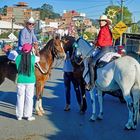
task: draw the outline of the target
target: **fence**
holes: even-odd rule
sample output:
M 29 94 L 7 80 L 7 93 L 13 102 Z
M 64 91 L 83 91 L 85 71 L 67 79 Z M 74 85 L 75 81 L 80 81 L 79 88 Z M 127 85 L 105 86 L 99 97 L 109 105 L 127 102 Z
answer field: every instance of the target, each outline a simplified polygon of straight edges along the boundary
M 127 54 L 135 58 L 136 59 L 140 62 L 140 34 L 135 34 L 125 33 L 124 36 L 124 41 L 126 52 Z

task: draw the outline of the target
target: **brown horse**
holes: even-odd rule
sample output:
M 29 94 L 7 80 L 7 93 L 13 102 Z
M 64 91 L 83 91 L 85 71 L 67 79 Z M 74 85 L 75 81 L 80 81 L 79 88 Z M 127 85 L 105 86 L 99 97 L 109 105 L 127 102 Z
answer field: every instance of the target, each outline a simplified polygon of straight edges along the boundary
M 35 108 L 38 115 L 42 116 L 44 112 L 44 111 L 42 107 L 42 97 L 45 84 L 46 81 L 48 80 L 51 73 L 52 66 L 55 58 L 58 59 L 62 59 L 60 58 L 64 59 L 66 56 L 63 48 L 62 43 L 58 37 L 55 39 L 53 39 L 49 41 L 45 47 L 41 50 L 40 50 L 39 54 L 40 52 L 40 61 L 37 66 L 35 70 L 36 76 L 36 98 L 37 96 L 36 106 Z
M 36 66 L 35 70 L 36 78 L 36 95 L 37 99 L 36 104 L 35 110 L 36 108 L 36 113 L 41 116 L 43 115 L 44 111 L 42 107 L 42 101 L 43 91 L 45 83 L 48 79 L 51 73 L 52 66 L 55 58 L 58 59 L 63 59 L 66 57 L 65 54 L 63 47 L 63 45 L 59 37 L 54 37 L 56 38 L 52 39 L 49 41 L 48 42 L 44 48 L 39 51 L 40 57 L 40 61 Z M 15 63 L 14 63 L 9 60 L 8 60 L 6 56 L 1 56 L 0 59 L 0 84 L 2 84 L 3 83 L 5 78 L 7 78 L 15 82 L 16 80 L 16 78 L 17 72 Z

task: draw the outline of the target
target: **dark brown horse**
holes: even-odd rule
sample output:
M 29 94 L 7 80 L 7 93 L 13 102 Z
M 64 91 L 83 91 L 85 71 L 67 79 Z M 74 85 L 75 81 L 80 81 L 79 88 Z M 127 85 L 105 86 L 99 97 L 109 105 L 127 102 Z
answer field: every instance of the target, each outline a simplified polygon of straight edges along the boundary
M 65 53 L 63 47 L 63 45 L 61 41 L 58 37 L 54 37 L 56 38 L 50 40 L 43 49 L 41 49 L 39 53 L 40 55 L 40 61 L 37 65 L 35 69 L 36 79 L 36 95 L 37 99 L 36 104 L 36 113 L 41 116 L 42 116 L 44 111 L 42 107 L 42 101 L 43 91 L 45 83 L 48 79 L 51 73 L 52 66 L 55 58 L 58 59 L 64 59 L 65 57 Z M 15 82 L 16 80 L 16 76 L 17 72 L 15 63 L 14 63 L 9 60 L 8 60 L 6 56 L 1 56 L 0 59 L 0 84 L 2 84 L 3 83 L 5 78 L 7 78 Z
M 81 108 L 80 111 L 83 112 L 85 112 L 87 108 L 86 96 L 85 83 L 83 76 L 84 67 L 84 63 L 81 63 L 81 65 L 76 64 L 74 60 L 73 61 L 73 57 L 74 47 L 73 46 L 75 42 L 75 38 L 71 36 L 66 35 L 68 36 L 63 36 L 62 39 L 64 43 L 64 48 L 65 52 L 69 51 L 71 57 L 71 61 L 74 69 L 73 74 L 73 76 L 76 82 L 76 85 L 75 86 L 79 89 L 80 95 L 82 97 L 78 97 L 76 98 L 81 98 L 81 104 L 80 102 L 81 106 L 80 104 Z M 77 96 L 79 96 L 78 94 Z
M 15 82 L 16 80 L 16 78 L 17 72 L 15 63 L 11 62 L 7 57 L 6 55 L 2 55 L 1 57 L 0 55 L 0 85 L 4 82 L 5 78 L 9 78 L 8 79 Z

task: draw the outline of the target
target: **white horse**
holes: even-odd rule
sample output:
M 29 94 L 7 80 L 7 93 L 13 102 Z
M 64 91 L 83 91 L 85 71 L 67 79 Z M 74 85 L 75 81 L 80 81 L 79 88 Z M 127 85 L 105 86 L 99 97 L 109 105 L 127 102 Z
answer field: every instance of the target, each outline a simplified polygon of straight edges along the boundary
M 129 130 L 132 129 L 136 129 L 136 126 L 138 121 L 139 109 L 140 89 L 140 66 L 138 62 L 133 58 L 129 56 L 124 56 L 106 65 L 105 67 L 97 69 L 97 78 L 95 82 L 95 86 L 96 86 L 98 92 L 98 96 L 99 106 L 100 110 L 98 115 L 98 119 L 103 119 L 103 98 L 102 93 L 105 91 L 114 91 L 118 89 L 121 89 L 123 96 L 127 104 L 128 110 L 129 111 L 128 120 L 125 126 L 125 129 Z M 89 46 L 85 44 L 85 42 L 81 39 L 77 39 L 78 47 L 76 47 L 76 51 L 80 52 L 81 55 L 82 53 L 83 58 L 86 59 L 89 53 Z M 93 94 L 91 94 L 91 96 L 93 103 L 93 113 L 91 117 L 92 120 L 96 120 L 95 111 L 95 98 Z M 88 47 L 88 49 L 86 48 L 83 49 L 83 45 L 84 47 Z M 92 50 L 91 48 L 90 51 Z

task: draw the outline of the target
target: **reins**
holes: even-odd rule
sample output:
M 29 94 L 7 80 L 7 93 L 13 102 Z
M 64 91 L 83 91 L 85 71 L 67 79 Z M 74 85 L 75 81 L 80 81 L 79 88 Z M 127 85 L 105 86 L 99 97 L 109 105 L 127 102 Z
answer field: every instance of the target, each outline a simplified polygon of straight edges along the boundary
M 88 55 L 84 57 L 81 62 L 82 62 L 90 56 L 88 56 L 91 52 L 92 51 L 95 49 L 93 47 L 87 54 Z M 80 62 L 80 64 L 81 64 L 81 63 Z
M 48 72 L 48 70 L 43 70 L 40 65 L 39 63 L 35 63 L 35 67 L 39 69 L 42 74 L 46 75 Z
M 86 56 L 82 58 L 82 60 L 78 63 L 77 64 L 79 65 L 83 62 L 85 62 L 83 61 L 89 57 L 88 55 L 92 52 L 91 51 L 95 50 L 94 49 L 93 47 L 87 54 Z M 75 56 L 74 59 L 75 61 Z

